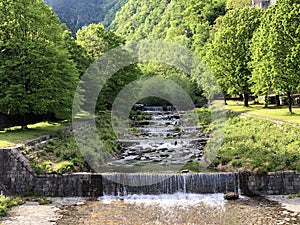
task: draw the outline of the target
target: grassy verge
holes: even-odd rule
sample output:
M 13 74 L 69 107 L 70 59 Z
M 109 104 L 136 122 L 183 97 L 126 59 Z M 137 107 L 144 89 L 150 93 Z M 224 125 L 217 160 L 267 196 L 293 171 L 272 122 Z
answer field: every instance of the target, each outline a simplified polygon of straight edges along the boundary
M 37 137 L 57 131 L 69 124 L 67 123 L 53 123 L 41 122 L 43 123 L 39 123 L 32 125 L 28 125 L 29 129 L 27 130 L 21 130 L 20 127 L 14 127 L 6 129 L 2 131 L 0 131 L 0 148 L 13 146 L 17 144 L 21 143 L 27 140 L 33 139 Z
M 13 206 L 19 205 L 24 203 L 21 199 L 17 198 L 14 198 L 6 197 L 2 195 L 0 195 L 0 219 L 1 219 L 6 216 L 9 208 Z
M 234 101 L 228 101 L 228 105 L 225 108 L 236 112 L 243 113 L 269 119 L 278 120 L 286 122 L 298 124 L 300 125 L 300 108 L 298 107 L 293 108 L 293 114 L 288 113 L 288 108 L 287 106 L 283 106 L 277 107 L 273 105 L 270 105 L 267 109 L 266 107 L 265 109 L 263 105 L 251 105 L 248 107 L 244 107 L 242 102 L 238 102 L 238 104 Z
M 29 159 L 34 170 L 38 173 L 62 173 L 85 172 L 89 172 L 93 169 L 85 162 L 84 158 L 78 148 L 77 143 L 72 133 L 68 132 L 57 132 L 55 136 L 56 138 L 48 141 L 45 145 L 42 146 L 37 149 L 33 149 L 29 148 L 23 150 L 23 154 Z M 99 137 L 107 150 L 111 153 L 117 152 L 119 148 L 119 144 L 114 141 L 116 137 L 113 131 L 110 120 L 111 120 L 111 115 L 109 111 L 105 111 L 100 113 L 96 121 L 96 126 L 98 130 Z M 89 138 L 88 136 L 83 138 Z
M 300 128 L 289 124 L 280 124 L 265 120 L 251 117 L 247 118 L 243 118 L 236 116 L 227 120 L 226 127 L 226 131 L 223 144 L 217 157 L 214 162 L 214 166 L 226 168 L 232 168 L 236 170 L 246 170 L 255 171 L 261 173 L 272 171 L 289 170 L 296 170 L 300 171 L 300 142 L 299 138 L 300 134 Z

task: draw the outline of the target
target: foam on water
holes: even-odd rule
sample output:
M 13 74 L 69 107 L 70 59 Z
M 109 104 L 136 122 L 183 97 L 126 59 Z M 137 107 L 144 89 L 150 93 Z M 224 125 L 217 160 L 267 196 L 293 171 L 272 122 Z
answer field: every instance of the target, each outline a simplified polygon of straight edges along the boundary
M 119 197 L 107 195 L 99 198 L 104 204 L 110 204 L 114 201 L 121 200 L 126 203 L 137 204 L 142 204 L 146 206 L 156 205 L 164 208 L 188 207 L 195 206 L 200 204 L 204 204 L 205 206 L 212 207 L 220 207 L 220 210 L 224 208 L 225 201 L 222 193 L 210 194 L 187 194 L 180 192 L 173 194 L 149 195 L 136 195 L 136 194 Z

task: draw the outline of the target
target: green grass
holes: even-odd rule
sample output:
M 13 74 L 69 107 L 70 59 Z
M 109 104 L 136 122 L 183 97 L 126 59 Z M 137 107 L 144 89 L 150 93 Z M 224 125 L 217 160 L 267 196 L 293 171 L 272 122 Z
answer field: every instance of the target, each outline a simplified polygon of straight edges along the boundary
M 226 130 L 223 143 L 218 155 L 214 162 L 214 166 L 221 168 L 232 168 L 236 170 L 247 170 L 261 173 L 270 171 L 293 170 L 300 171 L 300 127 L 284 123 L 280 124 L 262 119 L 252 117 L 244 118 L 236 116 L 228 119 L 226 123 Z
M 270 105 L 267 109 L 266 107 L 265 109 L 263 105 L 251 105 L 248 107 L 244 107 L 242 102 L 238 102 L 238 104 L 234 101 L 227 101 L 228 105 L 224 108 L 237 112 L 242 113 L 244 113 L 258 117 L 275 120 L 278 120 L 290 123 L 300 124 L 300 108 L 298 107 L 294 107 L 293 109 L 293 113 L 291 114 L 289 113 L 288 108 L 287 106 L 283 106 L 277 107 L 273 105 Z
M 30 160 L 32 168 L 39 174 L 44 173 L 60 173 L 58 174 L 77 172 L 89 172 L 93 170 L 85 161 L 78 147 L 76 140 L 71 132 L 63 131 L 65 132 L 56 132 L 56 139 L 49 140 L 46 144 L 41 146 L 37 149 L 27 148 L 23 150 L 23 154 Z M 116 137 L 111 124 L 111 115 L 110 111 L 104 111 L 99 113 L 96 122 L 96 126 L 98 130 L 99 137 L 104 145 L 107 151 L 114 154 L 120 149 L 120 144 L 115 142 Z M 88 141 L 90 137 L 86 136 L 84 131 L 83 134 L 83 138 Z M 97 140 L 90 140 L 90 143 L 97 142 L 94 144 L 98 145 Z M 88 153 L 94 154 L 98 153 L 92 151 Z M 87 131 L 86 134 L 90 134 Z M 97 155 L 94 157 L 98 157 Z
M 52 123 L 42 122 L 36 124 L 30 125 L 28 126 L 29 130 L 21 130 L 20 127 L 14 127 L 8 128 L 3 131 L 0 131 L 0 148 L 13 146 L 17 144 L 21 143 L 27 140 L 33 139 L 38 137 L 44 135 L 57 131 L 69 124 L 65 122 L 63 123 Z

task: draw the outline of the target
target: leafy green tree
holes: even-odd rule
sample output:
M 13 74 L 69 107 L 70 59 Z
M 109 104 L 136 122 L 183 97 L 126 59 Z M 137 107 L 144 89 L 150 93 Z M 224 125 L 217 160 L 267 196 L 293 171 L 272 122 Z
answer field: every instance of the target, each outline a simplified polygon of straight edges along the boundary
M 21 118 L 23 128 L 26 128 L 28 122 L 26 118 L 30 115 L 43 115 L 47 118 L 54 117 L 60 119 L 70 118 L 72 109 L 73 95 L 77 85 L 78 79 L 78 74 L 75 65 L 72 61 L 68 52 L 64 47 L 63 32 L 58 18 L 49 7 L 39 0 L 7 0 L 0 2 L 0 76 L 0 113 Z
M 125 44 L 125 39 L 111 31 L 107 31 L 101 23 L 97 23 L 99 24 L 92 24 L 77 31 L 76 35 L 77 39 L 76 42 L 85 49 L 86 49 L 89 55 L 95 60 L 109 50 L 119 46 Z
M 125 43 L 125 39 L 111 31 L 107 31 L 102 24 L 91 24 L 87 27 L 84 27 L 76 33 L 77 38 L 76 42 L 86 50 L 90 57 L 95 61 L 105 53 L 112 49 L 122 45 Z M 115 98 L 125 85 L 137 79 L 141 72 L 137 65 L 131 65 L 119 71 L 115 74 L 106 82 L 99 95 L 96 108 L 99 110 L 111 109 L 113 103 Z M 87 100 L 85 103 L 88 104 L 88 96 L 92 96 L 94 91 L 98 88 L 94 87 L 87 87 L 83 85 L 83 89 L 84 89 Z M 124 58 L 122 59 L 122 55 L 119 55 L 121 61 L 122 60 L 129 56 L 124 51 Z M 92 76 L 86 79 L 99 79 Z M 94 82 L 86 82 L 91 84 Z
M 300 61 L 300 40 L 299 36 L 300 8 L 299 1 L 283 0 L 278 0 L 274 6 L 269 7 L 264 16 L 260 27 L 257 33 L 255 34 L 252 47 L 252 55 L 253 60 L 252 64 L 253 70 L 253 75 L 252 79 L 255 83 L 253 87 L 254 91 L 267 95 L 271 90 L 277 94 L 284 93 L 288 96 L 289 110 L 292 114 L 292 94 L 299 89 L 300 79 L 299 65 Z
M 65 26 L 65 29 L 63 35 L 64 43 L 65 47 L 68 51 L 70 54 L 70 58 L 76 65 L 76 67 L 79 73 L 79 77 L 80 77 L 84 74 L 86 70 L 93 61 L 93 58 L 88 54 L 87 50 L 77 43 L 75 39 L 72 36 L 71 31 L 69 31 Z
M 230 10 L 223 18 L 221 23 L 208 50 L 207 49 L 206 61 L 220 83 L 220 86 L 226 89 L 228 93 L 242 93 L 244 96 L 244 106 L 248 107 L 248 97 L 250 93 L 250 88 L 251 84 L 249 80 L 251 76 L 251 70 L 248 65 L 251 60 L 251 53 L 249 49 L 252 39 L 253 34 L 259 25 L 260 23 L 261 9 L 255 8 L 245 8 L 241 9 Z
M 229 9 L 241 9 L 245 7 L 249 7 L 251 4 L 251 0 L 227 0 L 226 4 L 226 8 Z

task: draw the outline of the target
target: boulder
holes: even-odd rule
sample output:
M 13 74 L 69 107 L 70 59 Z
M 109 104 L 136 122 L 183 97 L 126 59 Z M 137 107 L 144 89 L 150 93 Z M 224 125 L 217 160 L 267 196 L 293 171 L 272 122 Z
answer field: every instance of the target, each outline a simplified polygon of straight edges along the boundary
M 229 192 L 224 194 L 224 199 L 229 200 L 235 200 L 239 198 L 239 194 L 234 192 Z

